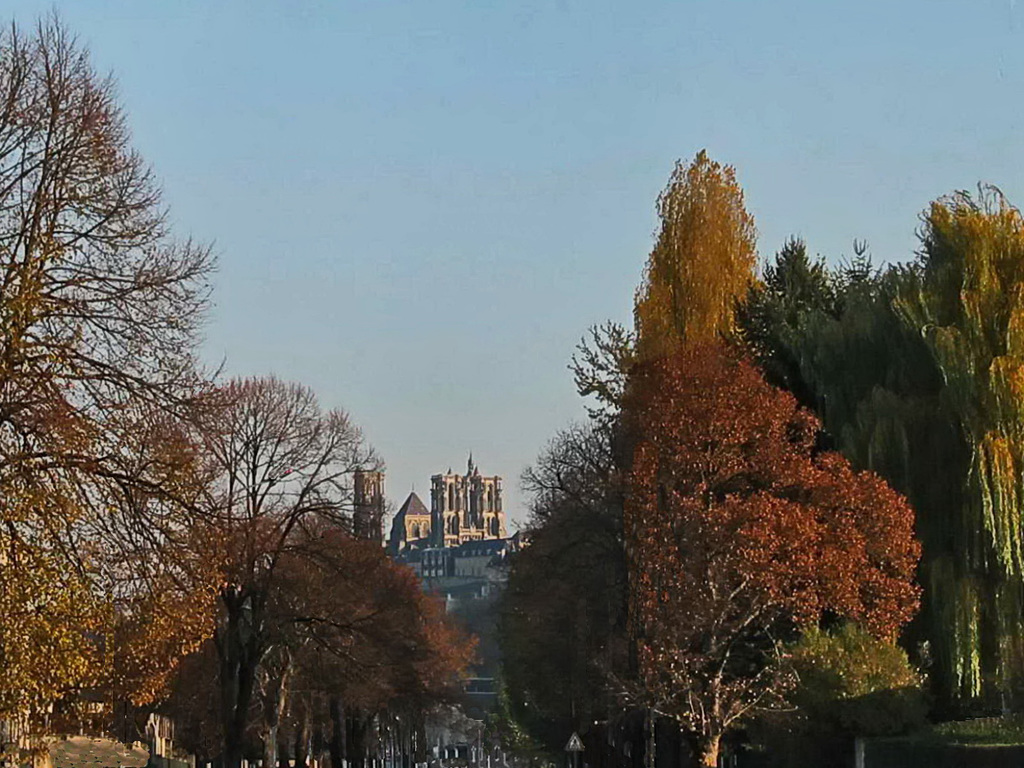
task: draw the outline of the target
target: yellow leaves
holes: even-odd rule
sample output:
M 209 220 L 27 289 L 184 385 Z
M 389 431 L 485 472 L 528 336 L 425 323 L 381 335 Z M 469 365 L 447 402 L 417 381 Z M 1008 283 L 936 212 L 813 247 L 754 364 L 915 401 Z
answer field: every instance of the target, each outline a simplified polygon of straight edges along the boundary
M 830 634 L 813 627 L 808 629 L 797 643 L 790 648 L 792 662 L 799 669 L 804 696 L 824 698 L 855 698 L 878 691 L 921 686 L 921 676 L 910 664 L 905 651 L 891 641 L 879 640 L 852 624 L 845 624 L 837 633 Z
M 42 548 L 11 540 L 8 536 L 0 535 L 0 545 L 5 556 L 0 562 L 0 665 L 0 717 L 24 711 L 37 711 L 67 693 L 95 684 L 99 673 L 104 634 L 111 615 L 110 606 L 94 596 L 86 583 L 74 571 L 69 571 L 63 558 Z
M 747 290 L 754 278 L 756 235 L 753 219 L 744 207 L 743 192 L 736 181 L 734 168 L 713 162 L 703 150 L 689 165 L 677 163 L 669 182 L 657 201 L 661 230 L 647 263 L 643 281 L 636 294 L 634 314 L 640 356 L 647 359 L 670 351 L 685 342 L 708 342 L 733 332 L 735 303 Z

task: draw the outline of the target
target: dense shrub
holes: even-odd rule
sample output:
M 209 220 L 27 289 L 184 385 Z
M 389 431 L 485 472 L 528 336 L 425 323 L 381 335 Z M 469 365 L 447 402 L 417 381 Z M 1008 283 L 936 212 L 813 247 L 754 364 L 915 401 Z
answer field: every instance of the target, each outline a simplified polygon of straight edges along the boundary
M 767 714 L 751 725 L 751 739 L 770 756 L 772 764 L 778 766 L 840 766 L 852 762 L 853 740 L 856 736 L 887 736 L 903 734 L 924 727 L 928 703 L 921 686 L 921 676 L 910 664 L 905 652 L 895 644 L 878 640 L 853 624 L 847 624 L 833 634 L 812 629 L 790 648 L 790 659 L 800 682 L 790 696 L 791 709 Z

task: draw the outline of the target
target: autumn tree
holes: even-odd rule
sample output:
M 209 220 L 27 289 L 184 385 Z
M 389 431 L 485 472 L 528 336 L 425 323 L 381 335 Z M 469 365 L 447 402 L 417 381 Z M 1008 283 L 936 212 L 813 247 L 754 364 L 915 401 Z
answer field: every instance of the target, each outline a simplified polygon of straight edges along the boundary
M 513 556 L 508 585 L 502 598 L 499 627 L 509 714 L 550 750 L 561 750 L 567 732 L 588 728 L 595 719 L 605 720 L 617 713 L 619 702 L 614 694 L 613 679 L 626 674 L 629 665 L 626 632 L 626 594 L 625 561 L 622 543 L 622 493 L 620 476 L 613 453 L 612 431 L 600 420 L 561 429 L 523 476 L 523 486 L 530 495 L 529 545 Z
M 791 371 L 797 394 L 820 415 L 834 445 L 857 467 L 876 470 L 913 503 L 923 550 L 921 577 L 925 590 L 921 620 L 911 629 L 912 639 L 927 647 L 931 683 L 943 714 L 976 713 L 1018 703 L 1024 672 L 1024 654 L 1019 644 L 1021 612 L 1016 504 L 1020 447 L 1017 407 L 1020 397 L 1012 388 L 1019 356 L 1016 346 L 1017 296 L 1021 283 L 1021 215 L 996 190 L 982 187 L 978 196 L 959 193 L 938 200 L 922 215 L 922 249 L 916 262 L 879 270 L 834 269 L 830 282 L 837 288 L 837 304 L 826 311 L 798 298 L 794 279 L 751 297 L 752 338 L 762 339 L 760 360 L 769 368 L 782 366 Z M 776 262 L 780 274 L 792 271 L 788 262 Z
M 910 506 L 875 474 L 854 471 L 839 454 L 814 452 L 820 422 L 789 395 L 768 385 L 754 367 L 718 345 L 696 345 L 645 365 L 634 374 L 626 411 L 636 444 L 624 516 L 630 579 L 630 615 L 638 647 L 643 692 L 650 706 L 679 720 L 689 732 L 702 765 L 716 765 L 721 736 L 753 710 L 771 705 L 790 683 L 781 645 L 795 629 L 812 626 L 824 617 L 845 617 L 859 622 L 875 636 L 892 638 L 917 609 L 918 590 L 912 581 L 919 553 Z
M 927 585 L 934 593 L 934 617 L 946 626 L 937 650 L 951 689 L 963 698 L 987 699 L 991 705 L 1014 694 L 1024 683 L 1024 541 L 1020 521 L 1020 501 L 1024 496 L 1024 250 L 1024 217 L 996 189 L 983 186 L 976 197 L 962 192 L 935 201 L 923 216 L 920 259 L 907 271 L 894 304 L 906 327 L 919 335 L 943 381 L 942 400 L 953 416 L 949 431 L 966 443 L 965 460 L 948 466 L 955 488 L 943 507 L 929 508 L 923 521 L 932 540 L 942 537 L 943 548 L 932 547 L 927 562 Z
M 407 727 L 418 728 L 420 749 L 424 746 L 423 715 L 438 703 L 455 701 L 473 656 L 474 641 L 446 617 L 442 600 L 425 592 L 410 568 L 394 563 L 375 542 L 357 539 L 336 529 L 320 533 L 296 564 L 302 572 L 303 598 L 295 603 L 298 610 L 290 624 L 305 640 L 296 659 L 292 722 L 300 732 L 315 727 L 321 731 L 333 766 L 364 765 L 370 756 L 369 729 L 373 721 L 398 715 Z
M 708 342 L 733 331 L 735 305 L 746 293 L 753 279 L 756 262 L 756 232 L 753 219 L 744 206 L 743 193 L 736 180 L 734 168 L 712 161 L 704 150 L 689 164 L 677 163 L 668 184 L 659 197 L 657 207 L 660 229 L 635 298 L 634 321 L 639 355 L 645 359 L 670 352 L 683 343 Z
M 244 735 L 245 750 L 252 752 L 261 743 L 264 764 L 276 765 L 284 758 L 303 765 L 310 758 L 328 755 L 332 765 L 363 765 L 370 755 L 372 723 L 388 713 L 401 713 L 404 722 L 421 722 L 423 713 L 439 702 L 454 700 L 473 652 L 473 641 L 450 622 L 439 599 L 424 592 L 410 568 L 394 563 L 376 543 L 357 538 L 338 524 L 306 521 L 280 556 L 274 579 L 261 612 L 265 651 L 256 671 Z M 211 757 L 221 751 L 223 724 L 217 680 L 221 663 L 217 643 L 211 640 L 201 651 L 187 658 L 163 710 L 174 717 L 186 745 L 200 755 Z
M 162 480 L 169 461 L 184 480 L 190 452 L 163 453 L 164 465 L 144 461 L 135 452 L 141 415 L 156 414 L 167 424 L 187 422 L 205 388 L 193 357 L 207 300 L 212 259 L 207 248 L 171 240 L 153 174 L 131 146 L 125 118 L 116 100 L 114 83 L 95 74 L 86 52 L 60 22 L 50 17 L 28 33 L 13 24 L 0 33 L 0 495 L 0 611 L 8 618 L 0 632 L 5 667 L 0 679 L 0 716 L 34 710 L 88 687 L 112 684 L 108 664 L 116 626 L 129 604 L 154 616 L 170 616 L 180 592 L 145 584 L 145 568 L 127 575 L 117 565 L 124 552 L 108 549 L 94 532 L 117 530 L 122 543 L 146 550 L 151 563 L 160 560 L 158 550 L 189 530 L 187 501 Z M 156 652 L 152 669 L 135 678 L 143 688 L 119 685 L 122 694 L 145 698 L 148 687 L 174 660 Z M 195 603 L 187 603 L 179 649 L 196 642 Z M 164 525 L 151 530 L 141 513 L 160 507 Z M 149 621 L 136 611 L 128 621 Z M 160 628 L 178 634 L 171 621 Z
M 352 478 L 356 469 L 377 469 L 381 464 L 348 414 L 339 409 L 323 411 L 310 389 L 273 378 L 255 378 L 230 381 L 221 393 L 226 404 L 217 421 L 209 428 L 206 449 L 217 476 L 207 518 L 223 544 L 225 577 L 219 591 L 217 623 L 214 636 L 219 658 L 219 680 L 222 694 L 223 764 L 228 768 L 239 768 L 259 667 L 279 641 L 268 612 L 273 601 L 281 599 L 283 567 L 309 530 L 320 524 L 349 525 L 352 508 Z

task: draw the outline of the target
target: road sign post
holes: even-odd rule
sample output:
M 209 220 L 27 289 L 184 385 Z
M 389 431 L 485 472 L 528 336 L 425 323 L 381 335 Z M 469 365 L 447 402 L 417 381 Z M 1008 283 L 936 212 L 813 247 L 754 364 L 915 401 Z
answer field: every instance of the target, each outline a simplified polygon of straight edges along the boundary
M 580 768 L 580 757 L 585 748 L 578 734 L 574 730 L 565 748 L 565 752 L 569 753 L 571 768 Z

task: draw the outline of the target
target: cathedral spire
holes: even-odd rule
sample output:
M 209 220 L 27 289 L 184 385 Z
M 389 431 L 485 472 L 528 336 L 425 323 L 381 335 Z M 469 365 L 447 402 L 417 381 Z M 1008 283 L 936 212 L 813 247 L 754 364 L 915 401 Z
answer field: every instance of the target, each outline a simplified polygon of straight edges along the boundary
M 467 475 L 472 475 L 474 468 L 473 456 L 472 451 L 470 451 L 468 460 L 467 469 Z

